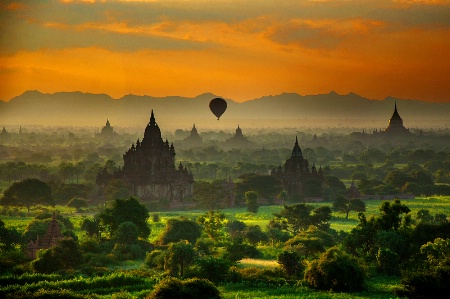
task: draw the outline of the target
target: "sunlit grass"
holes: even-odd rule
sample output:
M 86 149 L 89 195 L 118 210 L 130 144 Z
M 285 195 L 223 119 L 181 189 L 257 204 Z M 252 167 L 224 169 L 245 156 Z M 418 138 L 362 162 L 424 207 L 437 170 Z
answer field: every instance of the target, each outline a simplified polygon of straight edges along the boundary
M 274 269 L 280 266 L 276 260 L 265 260 L 259 259 L 245 258 L 241 260 L 238 263 L 239 266 L 245 268 L 250 267 L 254 267 L 264 269 Z

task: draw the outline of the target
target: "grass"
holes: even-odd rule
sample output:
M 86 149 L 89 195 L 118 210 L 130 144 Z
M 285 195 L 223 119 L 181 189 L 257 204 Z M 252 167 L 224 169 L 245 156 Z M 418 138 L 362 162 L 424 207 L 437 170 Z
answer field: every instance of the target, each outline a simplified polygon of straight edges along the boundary
M 254 267 L 264 269 L 274 269 L 280 266 L 276 260 L 265 260 L 259 259 L 245 258 L 239 261 L 239 266 L 245 268 L 250 267 Z
M 273 214 L 282 210 L 283 206 L 279 205 L 261 206 L 256 214 L 247 212 L 246 208 L 242 207 L 226 209 L 221 210 L 225 215 L 228 220 L 238 220 L 242 221 L 248 225 L 258 225 L 265 231 L 270 220 L 274 217 Z M 419 197 L 415 199 L 402 200 L 401 202 L 411 209 L 411 214 L 414 218 L 420 209 L 428 209 L 433 214 L 440 213 L 450 216 L 450 196 L 436 196 L 432 197 Z M 164 229 L 167 221 L 172 218 L 184 217 L 194 220 L 207 211 L 195 210 L 192 211 L 176 211 L 158 212 L 160 218 L 160 222 L 153 222 L 150 216 L 148 222 L 151 229 L 151 234 L 149 238 L 151 242 L 155 241 Z M 0 219 L 4 221 L 7 227 L 14 227 L 20 232 L 24 232 L 29 222 L 33 220 L 36 211 L 27 213 L 25 209 L 16 209 L 13 216 L 5 215 L 0 215 Z M 347 220 L 344 213 L 333 212 L 330 223 L 332 229 L 348 232 L 358 224 L 357 212 L 351 211 Z M 92 217 L 93 213 L 89 212 L 83 213 L 74 213 L 74 209 L 67 208 L 66 206 L 56 206 L 56 210 L 60 211 L 63 215 L 70 218 L 75 227 L 75 233 L 80 233 L 80 228 L 81 222 L 84 217 Z M 366 200 L 366 216 L 379 215 L 379 208 L 384 200 Z M 331 206 L 331 202 L 322 202 L 318 203 L 307 203 L 316 207 L 325 206 Z
M 393 289 L 399 282 L 399 278 L 377 278 L 379 277 L 367 280 L 367 290 L 362 292 L 354 293 L 343 293 L 322 291 L 318 291 L 302 285 L 294 286 L 289 285 L 273 287 L 267 286 L 249 286 L 245 284 L 230 284 L 219 286 L 219 289 L 222 293 L 224 299 L 264 299 L 290 299 L 299 298 L 322 299 L 357 299 L 370 298 L 389 299 L 398 298 L 392 293 Z

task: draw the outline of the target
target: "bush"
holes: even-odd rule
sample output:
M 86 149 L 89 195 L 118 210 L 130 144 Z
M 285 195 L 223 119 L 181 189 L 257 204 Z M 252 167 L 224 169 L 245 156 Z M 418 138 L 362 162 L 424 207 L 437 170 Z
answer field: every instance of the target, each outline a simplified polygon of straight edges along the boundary
M 399 273 L 399 255 L 388 248 L 379 248 L 377 255 L 377 270 L 381 273 L 389 275 L 398 275 Z
M 293 251 L 283 251 L 278 257 L 278 262 L 281 266 L 288 276 L 298 277 L 302 275 L 305 269 L 302 258 L 297 252 Z
M 449 282 L 450 276 L 450 259 L 448 259 L 447 265 L 444 265 L 431 271 L 406 272 L 402 278 L 401 283 L 402 287 L 395 290 L 394 291 L 398 296 L 412 298 L 441 298 L 443 294 L 448 294 L 450 291 L 450 286 Z
M 161 244 L 165 245 L 171 243 L 178 242 L 182 240 L 186 240 L 190 243 L 195 244 L 196 240 L 200 237 L 201 233 L 201 227 L 194 221 L 186 219 L 171 219 L 167 221 L 166 228 L 160 236 L 160 240 Z
M 166 252 L 164 251 L 159 250 L 155 250 L 151 252 L 149 252 L 146 254 L 145 263 L 147 266 L 147 267 L 152 268 L 164 269 L 164 264 Z
M 226 247 L 226 251 L 224 254 L 224 258 L 230 260 L 231 262 L 235 262 L 242 259 L 243 258 L 258 258 L 262 256 L 261 252 L 254 246 L 253 245 L 245 244 L 242 243 L 242 239 L 238 239 L 237 241 L 232 243 L 226 244 L 225 249 Z
M 310 262 L 304 276 L 309 285 L 317 289 L 324 290 L 329 290 L 341 292 L 351 292 L 363 290 L 364 286 L 365 274 L 357 259 L 342 251 L 336 247 L 332 247 L 324 253 L 317 259 Z
M 156 285 L 154 291 L 145 299 L 176 299 L 180 298 L 187 299 L 195 299 L 199 298 L 210 299 L 221 299 L 220 291 L 208 280 L 195 278 L 183 281 L 173 278 L 169 278 L 162 281 Z
M 189 276 L 194 276 L 200 278 L 204 278 L 215 283 L 225 281 L 228 275 L 230 267 L 233 265 L 229 260 L 221 258 L 209 257 L 205 257 L 196 260 L 195 265 Z

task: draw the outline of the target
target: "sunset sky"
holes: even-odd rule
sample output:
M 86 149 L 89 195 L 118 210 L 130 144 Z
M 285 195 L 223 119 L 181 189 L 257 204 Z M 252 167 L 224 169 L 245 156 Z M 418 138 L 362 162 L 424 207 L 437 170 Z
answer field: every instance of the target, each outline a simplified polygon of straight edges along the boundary
M 159 96 L 177 95 L 191 97 L 208 92 L 237 101 L 245 101 L 267 95 L 294 92 L 304 95 L 326 93 L 333 91 L 343 95 L 352 92 L 368 98 L 381 100 L 388 96 L 439 102 L 450 102 L 450 1 L 426 0 L 370 0 L 364 1 L 342 0 L 251 0 L 207 0 L 91 1 L 24 0 L 20 1 L 0 1 L 0 99 L 6 101 L 28 90 L 38 90 L 42 92 L 77 91 L 108 94 L 116 98 L 129 94 Z

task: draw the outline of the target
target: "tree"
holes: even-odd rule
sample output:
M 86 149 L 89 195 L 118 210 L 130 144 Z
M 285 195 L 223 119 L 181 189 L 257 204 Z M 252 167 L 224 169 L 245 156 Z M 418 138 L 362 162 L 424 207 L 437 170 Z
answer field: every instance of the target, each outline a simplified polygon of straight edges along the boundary
M 288 205 L 284 205 L 284 209 L 280 212 L 274 214 L 275 218 L 274 217 L 273 221 L 279 224 L 281 229 L 287 230 L 295 234 L 300 231 L 306 230 L 311 224 L 320 228 L 328 228 L 329 224 L 328 222 L 331 218 L 331 209 L 325 206 L 314 209 L 314 206 L 301 203 L 302 204 Z
M 0 218 L 0 252 L 5 251 L 11 250 L 12 249 L 21 242 L 21 237 L 20 235 L 15 228 L 9 229 L 5 228 L 5 224 Z
M 398 296 L 412 298 L 440 298 L 444 294 L 450 292 L 450 284 L 448 283 L 450 275 L 450 239 L 436 238 L 433 242 L 429 242 L 421 246 L 420 251 L 423 259 L 416 263 L 413 268 L 403 272 L 401 283 L 402 287 L 394 291 Z
M 294 251 L 288 251 L 286 250 L 279 254 L 277 260 L 278 262 L 281 266 L 288 276 L 295 277 L 299 277 L 302 275 L 305 268 L 302 257 L 296 252 Z
M 104 190 L 105 199 L 111 201 L 115 199 L 124 199 L 129 197 L 130 196 L 130 192 L 127 186 L 122 180 L 114 179 L 109 182 L 106 186 Z
M 213 210 L 201 215 L 197 218 L 197 222 L 201 224 L 207 234 L 211 239 L 216 240 L 220 239 L 222 237 L 222 233 L 223 223 L 225 219 L 225 214 L 218 211 Z
M 402 220 L 403 214 L 408 214 L 411 210 L 405 205 L 401 204 L 400 200 L 397 199 L 392 203 L 388 201 L 384 201 L 380 207 L 381 216 L 377 220 L 378 227 L 382 230 L 397 230 L 400 226 Z
M 242 180 L 236 185 L 236 190 L 238 194 L 244 195 L 248 191 L 254 191 L 258 193 L 261 197 L 272 201 L 282 190 L 281 182 L 272 176 L 268 175 L 261 175 L 253 173 L 248 173 L 238 177 Z
M 195 299 L 200 298 L 217 299 L 221 298 L 220 292 L 209 280 L 205 279 L 201 279 L 195 278 L 182 281 L 175 278 L 170 277 L 163 280 L 158 283 L 155 287 L 153 291 L 146 299 L 167 299 L 172 298 Z
M 96 217 L 92 219 L 86 218 L 82 221 L 81 225 L 81 229 L 85 231 L 89 236 L 98 239 L 100 238 L 101 231 L 100 226 L 100 219 L 97 217 Z
M 191 264 L 194 260 L 195 254 L 194 247 L 189 242 L 185 241 L 179 241 L 181 242 L 171 244 L 168 249 L 165 261 L 165 267 L 164 265 L 165 270 L 168 270 L 170 275 L 183 277 L 185 267 Z
M 216 209 L 220 205 L 220 201 L 227 195 L 227 193 L 223 185 L 223 181 L 215 180 L 211 182 L 207 182 L 203 181 L 195 182 L 193 196 L 194 200 L 198 203 L 200 207 L 204 207 L 210 209 Z
M 248 191 L 246 192 L 245 193 L 245 197 L 247 208 L 248 211 L 255 214 L 257 213 L 259 207 L 257 201 L 258 193 L 254 191 Z
M 393 186 L 397 188 L 401 188 L 407 182 L 411 182 L 416 180 L 410 175 L 400 170 L 391 170 L 387 175 L 385 179 L 386 183 Z
M 77 211 L 78 212 L 82 211 L 82 208 L 84 208 L 88 207 L 87 201 L 85 199 L 73 197 L 67 204 L 67 206 L 70 207 L 75 208 Z
M 325 251 L 336 244 L 334 237 L 327 232 L 319 229 L 314 226 L 309 226 L 308 230 L 299 232 L 299 233 L 285 243 L 285 248 L 291 250 L 295 251 L 302 256 L 306 256 L 310 257 L 321 253 Z
M 201 278 L 205 278 L 212 282 L 217 283 L 224 281 L 228 277 L 229 270 L 232 264 L 229 260 L 221 258 L 217 258 L 212 256 L 207 256 L 196 259 L 195 264 L 196 267 L 195 276 Z
M 334 200 L 333 205 L 333 210 L 339 212 L 341 212 L 346 214 L 346 219 L 348 219 L 349 212 L 352 211 L 361 212 L 365 212 L 366 206 L 365 208 L 365 203 L 360 199 L 355 198 L 353 199 L 349 199 L 342 196 L 339 196 Z
M 9 188 L 4 191 L 4 194 L 1 200 L 1 205 L 18 206 L 26 207 L 29 213 L 31 207 L 41 204 L 44 205 L 54 205 L 54 203 L 50 186 L 46 183 L 40 180 L 36 179 L 25 179 L 25 180 L 18 182 L 13 183 Z
M 159 237 L 161 245 L 165 245 L 170 243 L 177 242 L 184 240 L 186 240 L 191 243 L 194 244 L 201 235 L 201 227 L 194 221 L 183 218 L 179 219 L 172 218 L 167 221 L 166 227 Z
M 67 204 L 71 199 L 76 197 L 79 198 L 86 198 L 88 194 L 91 190 L 90 189 L 87 185 L 81 184 L 65 184 L 63 183 L 52 187 L 53 192 L 52 193 L 54 199 L 55 199 L 56 203 L 63 204 Z
M 143 238 L 147 238 L 150 234 L 150 229 L 147 224 L 147 220 L 149 217 L 149 213 L 147 209 L 144 205 L 139 203 L 137 199 L 131 197 L 127 199 L 115 199 L 111 206 L 107 208 L 102 212 L 98 216 L 102 224 L 109 228 L 110 234 L 114 235 L 116 232 L 120 224 L 124 222 L 132 222 L 138 227 L 139 231 L 139 236 Z
M 264 232 L 262 230 L 260 226 L 256 225 L 250 225 L 245 228 L 244 232 L 244 236 L 250 244 L 255 245 L 259 242 L 264 241 L 262 242 L 267 242 L 269 239 L 268 235 Z
M 43 273 L 50 273 L 55 272 L 61 270 L 65 270 L 73 268 L 78 265 L 82 263 L 82 255 L 77 243 L 71 238 L 67 238 L 65 239 L 59 240 L 57 244 L 51 248 L 38 253 L 38 259 L 32 262 L 32 267 L 36 272 Z
M 231 238 L 233 238 L 242 237 L 244 233 L 245 228 L 247 227 L 245 223 L 243 221 L 235 220 L 230 220 L 232 221 L 228 221 L 226 225 L 226 231 L 230 234 Z
M 139 230 L 137 226 L 132 222 L 121 222 L 114 236 L 114 238 L 117 244 L 123 245 L 127 245 L 132 244 L 137 242 L 139 234 Z
M 364 270 L 357 259 L 350 255 L 340 250 L 336 247 L 332 247 L 322 254 L 319 258 L 309 263 L 305 273 L 304 278 L 310 286 L 322 290 L 331 290 L 337 292 L 352 292 L 362 290 L 364 286 L 365 276 Z

